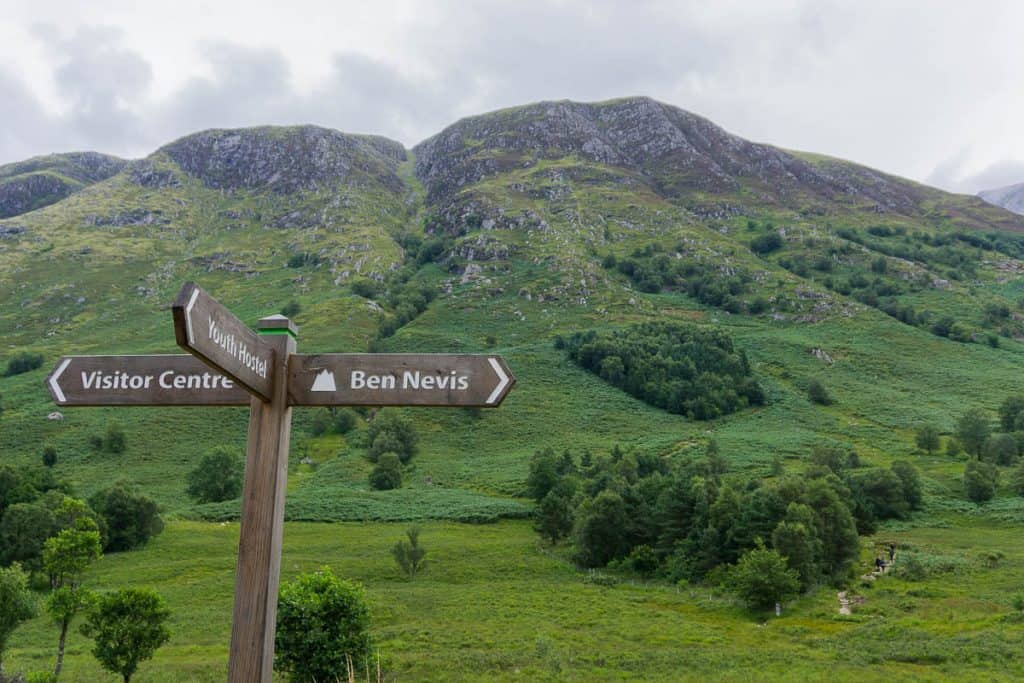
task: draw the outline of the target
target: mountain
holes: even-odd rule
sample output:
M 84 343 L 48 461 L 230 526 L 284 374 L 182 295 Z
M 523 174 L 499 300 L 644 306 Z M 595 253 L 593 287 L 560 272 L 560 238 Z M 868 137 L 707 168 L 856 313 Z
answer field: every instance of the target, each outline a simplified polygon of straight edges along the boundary
M 25 161 L 0 166 L 0 219 L 14 216 L 52 204 L 83 188 L 111 177 L 123 169 L 127 162 L 119 158 L 94 152 L 77 152 L 36 157 Z
M 409 150 L 397 142 L 310 126 L 210 130 L 183 137 L 48 205 L 0 220 L 0 364 L 25 351 L 42 354 L 44 367 L 1 379 L 0 452 L 16 468 L 35 466 L 45 444 L 58 451 L 55 473 L 85 497 L 121 478 L 137 485 L 162 505 L 169 527 L 151 548 L 103 559 L 102 581 L 147 576 L 172 593 L 179 637 L 161 662 L 175 676 L 220 681 L 239 501 L 198 504 L 184 493 L 187 476 L 202 455 L 220 445 L 242 452 L 248 415 L 245 409 L 67 409 L 59 420 L 42 381 L 61 354 L 177 353 L 169 308 L 183 281 L 194 280 L 248 323 L 286 308 L 299 326 L 300 352 L 434 352 L 502 354 L 518 380 L 499 410 L 405 409 L 419 436 L 418 451 L 396 491 L 370 490 L 367 454 L 371 410 L 354 414 L 351 431 L 329 428 L 337 417 L 322 410 L 295 409 L 288 487 L 287 573 L 331 562 L 368 582 L 386 649 L 411 680 L 543 678 L 578 671 L 579 680 L 637 677 L 677 681 L 682 642 L 695 678 L 745 678 L 764 664 L 774 680 L 792 679 L 794 661 L 811 677 L 861 678 L 867 661 L 886 677 L 937 673 L 974 679 L 1018 675 L 1019 626 L 1006 597 L 1024 581 L 1019 531 L 1024 500 L 1006 487 L 985 507 L 965 500 L 963 456 L 918 451 L 913 436 L 921 425 L 935 425 L 950 443 L 959 418 L 972 407 L 984 410 L 992 422 L 1003 399 L 1024 392 L 1024 218 L 971 196 L 951 194 L 839 159 L 746 141 L 689 112 L 639 96 L 599 103 L 543 102 L 462 119 Z M 921 470 L 926 509 L 906 520 L 885 523 L 863 547 L 896 539 L 921 556 L 923 579 L 897 579 L 868 593 L 869 607 L 893 628 L 879 629 L 868 613 L 838 618 L 835 596 L 823 590 L 787 605 L 797 619 L 762 622 L 705 587 L 639 583 L 616 587 L 600 573 L 581 578 L 560 548 L 541 547 L 531 529 L 524 486 L 533 453 L 545 448 L 602 458 L 621 445 L 623 482 L 652 459 L 675 465 L 702 456 L 713 440 L 734 477 L 768 477 L 779 468 L 800 475 L 816 447 L 838 448 L 867 473 L 905 459 Z M 727 336 L 764 392 L 764 403 L 708 420 L 692 420 L 645 403 L 570 360 L 559 344 L 575 333 L 619 331 L 651 320 L 694 325 Z M 409 584 L 390 574 L 388 550 L 409 521 L 424 523 L 435 574 Z M 48 625 L 40 617 L 4 666 L 41 661 Z M 127 448 L 117 453 L 93 446 L 113 422 L 123 426 Z M 202 572 L 164 570 L 169 557 L 201 558 Z M 808 400 L 812 379 L 827 389 L 830 406 Z M 466 610 L 466 582 L 479 600 Z
M 982 191 L 978 193 L 979 197 L 990 203 L 1001 207 L 1018 214 L 1024 214 L 1024 183 L 1017 184 L 995 189 Z

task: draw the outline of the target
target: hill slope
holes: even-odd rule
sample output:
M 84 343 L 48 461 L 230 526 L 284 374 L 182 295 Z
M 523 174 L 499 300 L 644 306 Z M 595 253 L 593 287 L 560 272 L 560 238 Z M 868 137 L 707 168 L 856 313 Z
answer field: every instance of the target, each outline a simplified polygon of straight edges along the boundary
M 1024 182 L 1019 184 L 1011 185 L 1006 187 L 982 191 L 978 193 L 979 197 L 990 203 L 1001 207 L 1018 214 L 1024 214 Z
M 0 219 L 12 217 L 54 203 L 83 188 L 106 179 L 121 171 L 127 162 L 119 158 L 93 152 L 82 152 L 43 156 L 20 162 L 0 166 Z

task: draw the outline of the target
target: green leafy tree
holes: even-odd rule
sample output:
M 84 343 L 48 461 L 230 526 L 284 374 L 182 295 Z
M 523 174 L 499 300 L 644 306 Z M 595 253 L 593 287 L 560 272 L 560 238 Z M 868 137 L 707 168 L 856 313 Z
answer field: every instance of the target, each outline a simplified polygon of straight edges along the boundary
M 903 498 L 911 510 L 916 510 L 920 509 L 923 503 L 923 490 L 918 471 L 910 462 L 899 460 L 893 462 L 890 467 L 891 471 L 900 479 L 903 491 Z
M 1020 395 L 1011 395 L 1006 398 L 998 409 L 1001 426 L 1004 432 L 1010 432 L 1020 430 L 1024 425 L 1024 420 L 1022 420 L 1022 414 L 1024 414 L 1024 396 Z
M 776 527 L 772 533 L 772 546 L 779 554 L 785 558 L 787 566 L 797 572 L 800 582 L 800 586 L 805 589 L 810 588 L 818 581 L 820 573 L 817 557 L 820 553 L 820 544 L 814 536 L 812 528 L 803 522 L 783 520 Z M 799 505 L 795 503 L 790 505 Z
M 879 468 L 860 473 L 848 480 L 856 495 L 869 507 L 874 519 L 882 520 L 893 518 L 905 518 L 909 512 L 910 506 L 904 496 L 904 485 L 902 479 L 890 470 Z
M 163 531 L 163 522 L 156 503 L 126 482 L 118 482 L 113 486 L 97 493 L 89 499 L 89 506 L 103 517 L 107 525 L 107 538 L 104 550 L 108 552 L 117 552 L 131 549 L 144 544 L 152 537 Z
M 236 498 L 241 494 L 244 465 L 241 457 L 226 447 L 217 447 L 204 456 L 196 467 L 187 476 L 187 494 L 202 503 L 220 502 Z
M 555 486 L 559 480 L 559 461 L 553 449 L 547 448 L 535 452 L 530 461 L 526 484 L 526 494 L 539 503 Z
M 577 561 L 585 567 L 604 567 L 609 561 L 623 557 L 628 553 L 629 547 L 626 530 L 629 525 L 626 505 L 622 497 L 614 491 L 604 490 L 580 510 L 580 521 L 577 531 Z
M 808 484 L 802 502 L 814 511 L 815 536 L 822 542 L 822 567 L 826 576 L 834 583 L 840 583 L 845 580 L 858 557 L 860 548 L 856 522 L 853 515 L 830 482 L 824 479 L 816 479 Z
M 393 547 L 391 553 L 396 563 L 404 575 L 410 580 L 414 580 L 418 574 L 426 567 L 426 559 L 427 551 L 419 544 L 420 529 L 414 526 L 406 530 L 406 538 L 397 542 Z
M 36 616 L 37 610 L 37 605 L 35 597 L 28 585 L 28 576 L 21 568 L 20 564 L 15 564 L 10 567 L 0 569 L 0 678 L 2 678 L 3 666 L 3 654 L 5 650 L 10 636 L 20 623 Z
M 936 426 L 928 424 L 918 427 L 916 434 L 916 444 L 919 449 L 924 451 L 931 455 L 940 448 L 940 431 Z
M 369 476 L 369 483 L 371 487 L 377 490 L 389 490 L 396 489 L 401 487 L 402 479 L 401 462 L 399 456 L 394 453 L 388 452 L 381 455 Z
M 1015 463 L 1019 455 L 1017 439 L 1012 435 L 1003 433 L 994 435 L 987 440 L 984 449 L 984 459 L 997 465 L 1008 466 Z
M 553 545 L 566 536 L 571 532 L 574 520 L 574 514 L 571 500 L 557 487 L 547 493 L 537 506 L 534 513 L 534 528 L 539 534 Z
M 170 616 L 170 611 L 163 599 L 153 591 L 137 589 L 123 589 L 100 597 L 90 611 L 81 629 L 82 633 L 95 641 L 91 652 L 104 669 L 122 676 L 124 683 L 129 683 L 140 663 L 151 658 L 159 648 L 170 639 L 170 632 L 165 623 Z
M 957 423 L 956 434 L 957 439 L 965 451 L 971 456 L 980 457 L 991 433 L 988 415 L 982 409 L 971 409 L 963 415 Z
M 800 580 L 798 572 L 787 565 L 786 559 L 775 550 L 764 547 L 763 543 L 758 543 L 756 547 L 746 552 L 729 572 L 727 582 L 730 589 L 751 609 L 768 609 L 799 594 Z
M 40 504 L 17 503 L 7 508 L 0 523 L 0 561 L 4 564 L 19 562 L 31 571 L 40 569 L 44 543 L 55 530 L 55 518 L 52 512 Z
M 963 477 L 966 495 L 972 501 L 976 503 L 983 503 L 994 497 L 998 485 L 999 475 L 997 467 L 989 463 L 971 460 L 967 463 Z
M 418 434 L 411 420 L 397 413 L 388 411 L 381 411 L 370 424 L 368 431 L 368 440 L 370 444 L 368 456 L 374 463 L 383 453 L 390 452 L 396 453 L 404 464 L 409 462 L 418 452 Z
M 348 662 L 351 661 L 356 669 L 365 672 L 371 652 L 371 641 L 369 633 L 370 618 L 363 588 L 355 582 L 339 579 L 326 567 L 319 571 L 302 575 L 281 587 L 278 602 L 274 668 L 288 675 L 290 681 L 301 682 L 348 680 Z
M 46 601 L 46 608 L 53 621 L 60 627 L 57 655 L 54 675 L 59 676 L 62 668 L 68 629 L 74 617 L 91 603 L 91 594 L 81 587 L 82 578 L 87 568 L 102 555 L 100 534 L 94 522 L 90 518 L 83 517 L 78 519 L 74 528 L 63 529 L 55 536 L 46 541 L 43 553 L 43 565 L 50 578 L 52 590 Z

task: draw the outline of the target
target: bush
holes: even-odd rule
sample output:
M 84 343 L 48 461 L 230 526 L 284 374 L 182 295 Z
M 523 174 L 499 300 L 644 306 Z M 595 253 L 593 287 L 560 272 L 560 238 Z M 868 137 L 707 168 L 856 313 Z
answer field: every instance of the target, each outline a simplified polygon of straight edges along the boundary
M 834 401 L 822 383 L 818 380 L 812 378 L 808 383 L 807 391 L 809 400 L 813 403 L 825 406 L 832 405 Z
M 104 518 L 106 523 L 108 536 L 104 550 L 108 552 L 126 551 L 142 545 L 163 530 L 163 523 L 156 503 L 126 482 L 118 482 L 113 486 L 97 493 L 89 499 L 89 506 Z
M 972 460 L 967 463 L 964 474 L 964 482 L 967 498 L 976 503 L 983 503 L 994 497 L 998 484 L 999 473 L 997 467 L 988 463 Z
M 278 602 L 274 668 L 288 675 L 289 680 L 299 682 L 348 680 L 348 661 L 359 672 L 358 679 L 367 671 L 371 648 L 369 629 L 369 613 L 363 588 L 358 583 L 336 578 L 329 568 L 324 567 L 320 571 L 304 574 L 281 587 Z
M 123 428 L 117 423 L 111 423 L 108 427 L 102 442 L 105 449 L 112 453 L 118 454 L 124 452 L 126 448 L 126 437 Z
M 162 598 L 151 590 L 123 589 L 113 593 L 101 596 L 89 614 L 81 630 L 84 635 L 94 640 L 92 654 L 106 671 L 123 676 L 124 682 L 128 683 L 142 661 L 152 658 L 155 652 L 170 639 L 170 633 L 165 623 L 170 616 L 170 611 Z
M 706 330 L 695 325 L 655 322 L 609 332 L 576 333 L 565 342 L 569 358 L 582 367 L 637 398 L 657 407 L 698 420 L 714 419 L 752 405 L 762 405 L 766 396 L 754 377 L 744 352 L 736 349 L 731 338 L 719 330 Z
M 310 253 L 303 252 L 291 255 L 287 262 L 287 266 L 291 268 L 314 267 L 319 265 L 322 260 L 318 255 Z
M 29 352 L 20 352 L 11 357 L 8 361 L 4 376 L 9 377 L 28 372 L 36 369 L 42 366 L 44 358 L 41 354 Z
M 1012 432 L 1024 427 L 1024 421 L 1021 420 L 1021 416 L 1024 411 L 1024 396 L 1018 395 L 1013 395 L 1006 398 L 1000 406 L 999 411 L 999 416 L 1001 425 L 1004 432 Z
M 968 411 L 958 420 L 956 430 L 956 437 L 965 451 L 972 456 L 979 457 L 982 453 L 991 433 L 988 416 L 983 410 L 975 408 Z
M 417 574 L 425 569 L 427 551 L 420 546 L 419 542 L 420 528 L 412 527 L 406 530 L 406 539 L 396 543 L 392 550 L 392 556 L 402 572 L 409 580 L 414 580 Z
M 940 431 L 935 425 L 923 425 L 917 429 L 915 440 L 917 447 L 930 455 L 939 449 L 940 445 Z
M 355 279 L 350 284 L 350 288 L 352 292 L 358 296 L 369 299 L 375 299 L 380 293 L 380 285 L 372 280 L 364 279 Z
M 368 440 L 370 444 L 368 456 L 372 462 L 376 462 L 383 453 L 390 452 L 397 454 L 403 464 L 407 463 L 414 457 L 418 450 L 418 435 L 411 420 L 399 414 L 385 410 L 378 414 L 370 424 L 368 432 Z
M 534 513 L 534 529 L 545 539 L 553 545 L 570 533 L 573 525 L 574 515 L 571 500 L 559 490 L 549 490 L 536 507 Z
M 293 318 L 302 312 L 301 304 L 293 299 L 280 310 L 280 314 L 288 318 Z
M 797 595 L 800 587 L 799 575 L 796 571 L 788 567 L 785 559 L 776 551 L 760 545 L 744 553 L 727 575 L 727 585 L 750 609 L 768 609 Z
M 390 490 L 400 488 L 402 480 L 401 465 L 399 456 L 394 453 L 388 452 L 380 455 L 376 465 L 369 475 L 369 483 L 371 487 L 377 490 Z
M 984 449 L 985 460 L 1001 466 L 1008 466 L 1014 464 L 1018 457 L 1018 444 L 1016 438 L 1010 434 L 998 434 L 991 437 L 986 443 Z
M 52 446 L 47 446 L 43 449 L 42 456 L 42 462 L 44 466 L 51 468 L 56 465 L 58 458 L 57 450 Z
M 8 639 L 20 623 L 34 617 L 37 613 L 37 604 L 35 596 L 28 586 L 28 575 L 21 569 L 20 565 L 16 564 L 8 568 L 0 568 L 0 620 L 0 662 L 2 662 Z
M 241 458 L 226 447 L 217 447 L 202 458 L 197 466 L 187 475 L 187 494 L 201 503 L 220 502 L 237 498 L 241 494 L 244 465 Z
M 772 232 L 767 234 L 761 235 L 750 241 L 750 249 L 757 254 L 762 255 L 770 253 L 779 249 L 783 246 L 783 241 L 780 235 L 776 232 Z

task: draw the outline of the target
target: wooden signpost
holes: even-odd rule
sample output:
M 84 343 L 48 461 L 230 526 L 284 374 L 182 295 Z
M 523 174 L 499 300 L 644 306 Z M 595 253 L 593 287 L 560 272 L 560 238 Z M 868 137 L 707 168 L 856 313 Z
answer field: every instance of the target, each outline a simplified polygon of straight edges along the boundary
M 288 318 L 277 315 L 261 319 L 256 333 L 192 282 L 184 284 L 172 308 L 177 343 L 192 355 L 110 356 L 67 356 L 60 359 L 45 384 L 59 406 L 219 406 L 250 405 L 250 412 L 228 676 L 232 683 L 271 683 L 292 406 L 415 406 L 498 407 L 516 381 L 502 358 L 492 355 L 444 354 L 296 354 L 298 329 Z

